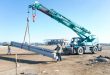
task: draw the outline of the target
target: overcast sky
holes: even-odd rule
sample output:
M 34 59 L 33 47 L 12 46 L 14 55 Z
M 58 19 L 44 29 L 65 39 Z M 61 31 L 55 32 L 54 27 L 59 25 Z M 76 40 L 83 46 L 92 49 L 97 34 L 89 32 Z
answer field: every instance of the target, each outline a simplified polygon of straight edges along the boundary
M 84 27 L 88 30 L 90 30 L 92 34 L 96 35 L 101 43 L 110 43 L 110 0 L 39 0 L 40 3 L 49 9 L 53 9 L 69 19 L 74 22 L 78 24 L 83 27 Z M 35 0 L 1 0 L 0 3 L 0 40 L 1 42 L 6 41 L 17 41 L 22 42 L 23 40 L 26 25 L 27 9 L 28 5 L 29 5 L 35 2 Z M 34 24 L 32 21 L 32 15 L 30 12 L 30 26 L 31 42 L 42 42 L 46 39 L 60 39 L 64 38 L 69 40 L 73 37 L 78 36 L 72 30 L 61 24 L 39 11 L 37 11 L 36 14 L 36 20 Z

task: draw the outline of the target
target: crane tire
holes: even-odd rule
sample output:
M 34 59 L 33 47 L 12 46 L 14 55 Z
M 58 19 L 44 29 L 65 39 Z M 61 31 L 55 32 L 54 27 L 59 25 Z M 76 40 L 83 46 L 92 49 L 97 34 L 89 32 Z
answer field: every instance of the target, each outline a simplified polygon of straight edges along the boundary
M 91 51 L 93 54 L 96 54 L 98 50 L 98 49 L 95 45 Z
M 84 49 L 81 47 L 79 47 L 76 51 L 76 52 L 78 55 L 82 55 L 84 53 Z

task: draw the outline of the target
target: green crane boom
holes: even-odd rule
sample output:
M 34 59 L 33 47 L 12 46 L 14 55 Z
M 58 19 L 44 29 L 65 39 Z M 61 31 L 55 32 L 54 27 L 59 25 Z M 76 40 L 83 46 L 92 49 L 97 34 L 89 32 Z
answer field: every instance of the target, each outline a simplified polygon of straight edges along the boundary
M 76 24 L 62 15 L 52 9 L 48 9 L 38 2 L 33 3 L 35 4 L 29 5 L 29 8 L 32 8 L 33 10 L 37 10 L 36 9 L 44 13 L 54 19 L 60 23 L 61 23 L 71 29 L 76 33 L 78 34 L 76 35 L 78 35 L 82 38 L 87 40 L 88 41 L 92 41 L 94 39 L 90 32 L 91 31 L 89 31 L 86 29 L 82 27 L 77 24 Z M 91 39 L 91 37 L 92 37 L 92 38 Z

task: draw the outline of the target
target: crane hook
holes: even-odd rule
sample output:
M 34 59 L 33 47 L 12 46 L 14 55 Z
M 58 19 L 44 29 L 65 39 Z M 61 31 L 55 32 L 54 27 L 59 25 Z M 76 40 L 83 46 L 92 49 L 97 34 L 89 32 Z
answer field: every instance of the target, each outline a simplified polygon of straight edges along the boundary
M 36 10 L 32 10 L 32 16 L 33 22 L 35 22 L 36 14 Z

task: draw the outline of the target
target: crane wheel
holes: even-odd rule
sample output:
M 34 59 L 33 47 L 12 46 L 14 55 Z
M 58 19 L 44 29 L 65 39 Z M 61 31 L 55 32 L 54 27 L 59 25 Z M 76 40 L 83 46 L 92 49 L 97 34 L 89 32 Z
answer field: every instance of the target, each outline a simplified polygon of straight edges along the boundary
M 91 51 L 93 54 L 97 53 L 98 49 L 95 45 Z
M 76 51 L 77 54 L 80 55 L 84 53 L 84 51 L 82 47 L 79 47 Z

